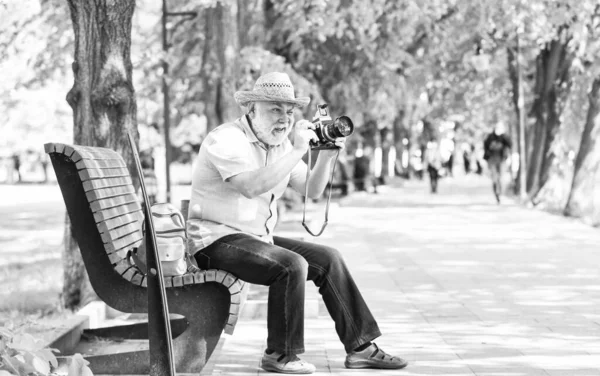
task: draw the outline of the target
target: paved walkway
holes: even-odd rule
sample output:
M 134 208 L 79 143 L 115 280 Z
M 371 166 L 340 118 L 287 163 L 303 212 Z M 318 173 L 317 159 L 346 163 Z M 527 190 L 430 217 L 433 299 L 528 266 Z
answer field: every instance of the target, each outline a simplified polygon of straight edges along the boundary
M 368 371 L 346 370 L 343 365 L 345 355 L 328 315 L 313 285 L 307 290 L 306 353 L 302 357 L 318 366 L 317 374 L 364 375 L 494 375 L 501 376 L 542 375 L 600 375 L 600 232 L 577 221 L 517 206 L 508 200 L 500 206 L 496 205 L 487 179 L 473 177 L 441 180 L 439 195 L 429 195 L 425 181 L 387 187 L 378 195 L 354 194 L 331 207 L 329 227 L 317 241 L 334 246 L 342 251 L 384 334 L 377 342 L 385 351 L 405 357 L 411 363 L 402 371 Z M 2 186 L 0 225 L 2 247 L 0 264 L 13 262 L 23 253 L 38 250 L 36 257 L 50 257 L 59 264 L 62 221 L 33 222 L 34 212 L 52 218 L 61 218 L 64 208 L 57 186 Z M 211 361 L 207 368 L 214 376 L 267 374 L 257 368 L 266 343 L 265 288 L 252 286 L 249 302 L 233 336 L 227 336 L 222 349 Z M 279 234 L 315 241 L 301 226 L 299 213 L 287 213 Z M 23 241 L 23 236 L 31 236 L 44 229 L 44 254 L 39 253 L 39 245 L 32 240 Z M 312 206 L 315 230 L 322 219 L 321 206 Z
M 403 186 L 389 187 L 379 195 L 355 194 L 331 208 L 329 227 L 317 241 L 334 246 L 342 251 L 384 334 L 377 342 L 387 352 L 405 357 L 410 363 L 406 369 L 399 371 L 358 371 L 344 369 L 344 351 L 336 336 L 333 325 L 312 284 L 308 287 L 306 329 L 306 352 L 302 358 L 317 365 L 317 374 L 364 375 L 569 375 L 600 375 L 600 232 L 577 221 L 519 207 L 507 200 L 500 206 L 496 205 L 487 181 L 478 177 L 442 180 L 438 196 L 429 195 L 425 182 L 411 182 Z M 211 360 L 212 375 L 244 375 L 267 374 L 257 368 L 266 343 L 266 320 L 251 302 L 250 307 L 255 310 L 240 320 L 233 336 L 228 336 L 220 353 Z M 279 233 L 312 240 L 300 225 L 300 217 L 291 214 Z M 253 299 L 263 299 L 266 290 L 252 286 Z

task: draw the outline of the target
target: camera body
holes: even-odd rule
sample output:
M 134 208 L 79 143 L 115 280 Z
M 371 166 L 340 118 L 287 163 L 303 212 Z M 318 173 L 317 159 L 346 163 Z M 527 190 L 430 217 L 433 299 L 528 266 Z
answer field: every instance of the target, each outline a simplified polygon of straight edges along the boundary
M 319 141 L 315 142 L 311 141 L 310 146 L 312 150 L 317 150 L 338 149 L 334 142 L 338 138 L 350 136 L 354 130 L 354 125 L 348 116 L 341 116 L 333 120 L 329 113 L 327 104 L 322 104 L 317 106 L 317 110 L 313 119 L 312 120 L 314 127 L 313 129 L 317 135 Z

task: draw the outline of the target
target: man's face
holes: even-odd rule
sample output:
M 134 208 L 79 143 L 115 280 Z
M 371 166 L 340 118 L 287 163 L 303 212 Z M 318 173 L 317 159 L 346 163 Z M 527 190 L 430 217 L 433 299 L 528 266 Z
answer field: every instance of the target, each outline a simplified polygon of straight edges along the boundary
M 252 125 L 258 139 L 268 145 L 279 145 L 285 140 L 291 131 L 294 121 L 294 106 L 286 103 L 272 102 L 256 102 L 254 110 L 250 115 L 252 121 Z

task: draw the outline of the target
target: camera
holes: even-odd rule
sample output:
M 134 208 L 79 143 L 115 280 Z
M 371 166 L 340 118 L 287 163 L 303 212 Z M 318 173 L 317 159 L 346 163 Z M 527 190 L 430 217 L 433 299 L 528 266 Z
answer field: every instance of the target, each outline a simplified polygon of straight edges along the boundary
M 312 150 L 338 149 L 334 143 L 336 138 L 351 136 L 354 130 L 354 126 L 350 118 L 346 116 L 340 116 L 333 121 L 329 113 L 327 104 L 322 104 L 317 106 L 317 110 L 312 121 L 314 125 L 314 130 L 318 137 L 318 141 L 316 142 L 311 141 L 310 145 Z

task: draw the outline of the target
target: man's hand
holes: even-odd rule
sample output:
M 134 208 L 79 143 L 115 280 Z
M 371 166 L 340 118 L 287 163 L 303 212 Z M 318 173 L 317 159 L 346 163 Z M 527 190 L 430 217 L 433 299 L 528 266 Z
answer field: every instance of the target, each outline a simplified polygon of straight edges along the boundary
M 337 152 L 342 153 L 345 148 L 345 144 L 346 138 L 339 138 L 335 139 L 334 143 L 337 148 L 338 149 L 328 149 L 320 150 L 319 154 L 324 156 L 326 157 L 333 158 L 339 153 Z
M 305 152 L 308 150 L 310 141 L 318 142 L 318 138 L 316 134 L 312 128 L 313 124 L 309 121 L 304 119 L 299 121 L 294 125 L 293 136 L 293 143 L 294 149 Z

